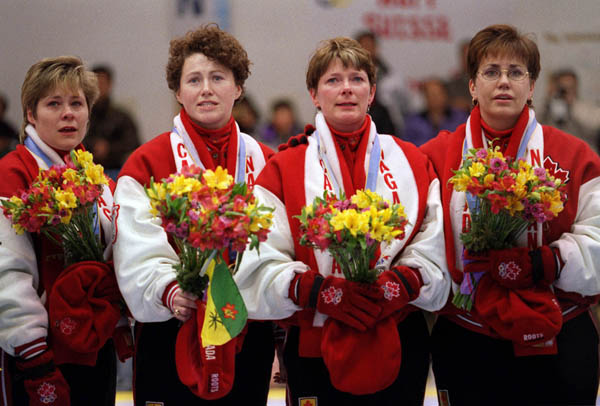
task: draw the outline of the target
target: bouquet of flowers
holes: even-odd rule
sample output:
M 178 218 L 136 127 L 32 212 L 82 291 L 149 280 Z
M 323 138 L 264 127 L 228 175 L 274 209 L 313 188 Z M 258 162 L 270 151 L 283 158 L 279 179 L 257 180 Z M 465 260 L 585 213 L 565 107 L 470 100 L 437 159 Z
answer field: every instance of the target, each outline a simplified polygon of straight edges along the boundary
M 225 322 L 229 333 L 223 331 L 224 336 L 207 338 L 209 344 L 219 345 L 237 335 L 245 325 L 246 311 L 240 295 L 231 276 L 237 269 L 241 260 L 241 256 L 249 242 L 249 249 L 258 249 L 259 243 L 266 240 L 272 220 L 272 208 L 257 204 L 255 198 L 245 183 L 235 183 L 233 177 L 219 166 L 214 170 L 202 170 L 195 166 L 185 166 L 180 173 L 173 174 L 159 182 L 152 180 L 146 191 L 150 201 L 153 215 L 161 218 L 163 227 L 177 247 L 180 262 L 174 266 L 176 271 L 179 286 L 185 291 L 190 292 L 201 298 L 210 282 L 205 322 L 216 332 Z M 221 257 L 227 249 L 229 254 L 235 251 L 235 261 L 230 270 Z M 220 284 L 226 291 L 214 292 Z M 227 322 L 236 322 L 236 326 L 228 326 Z M 212 311 L 213 302 L 215 307 Z
M 1 200 L 4 215 L 9 219 L 18 235 L 26 231 L 33 233 L 42 233 L 63 247 L 67 264 L 90 260 L 103 262 L 103 246 L 98 231 L 99 221 L 96 212 L 96 203 L 104 187 L 108 182 L 101 165 L 94 164 L 92 154 L 82 150 L 71 151 L 64 165 L 55 165 L 46 170 L 40 169 L 39 175 L 27 190 L 23 190 L 6 200 Z
M 377 271 L 371 268 L 370 264 L 380 243 L 404 238 L 407 221 L 403 206 L 399 204 L 392 205 L 377 194 L 368 190 L 359 190 L 351 198 L 347 199 L 343 196 L 338 199 L 335 195 L 324 192 L 323 197 L 316 197 L 310 205 L 305 206 L 299 216 L 301 236 L 300 244 L 311 247 L 329 251 L 341 269 L 346 279 L 362 283 L 373 283 L 377 278 Z
M 408 222 L 402 204 L 392 205 L 377 194 L 368 190 L 358 190 L 355 195 L 347 199 L 342 195 L 339 199 L 334 195 L 325 192 L 322 197 L 316 197 L 310 205 L 304 206 L 299 216 L 302 245 L 328 251 L 340 267 L 346 279 L 365 284 L 365 289 L 371 290 L 383 298 L 384 292 L 375 283 L 379 273 L 372 266 L 379 243 L 388 243 L 405 237 L 405 229 Z M 333 318 L 325 320 L 321 337 L 321 354 L 329 372 L 332 384 L 339 390 L 359 395 L 377 392 L 391 385 L 398 375 L 401 357 L 401 344 L 395 317 L 386 317 L 365 331 L 359 331 Z M 374 358 L 381 362 L 373 362 Z
M 467 199 L 471 215 L 471 228 L 460 236 L 466 250 L 475 253 L 484 252 L 491 249 L 505 249 L 514 246 L 516 239 L 530 224 L 547 222 L 556 217 L 563 210 L 567 195 L 562 191 L 563 184 L 561 179 L 553 177 L 545 168 L 532 166 L 523 159 L 514 160 L 504 157 L 497 147 L 493 149 L 470 149 L 461 166 L 448 181 L 453 184 L 454 190 L 467 193 Z M 471 310 L 475 289 L 482 273 L 465 274 L 458 294 L 454 295 L 453 304 L 462 309 Z

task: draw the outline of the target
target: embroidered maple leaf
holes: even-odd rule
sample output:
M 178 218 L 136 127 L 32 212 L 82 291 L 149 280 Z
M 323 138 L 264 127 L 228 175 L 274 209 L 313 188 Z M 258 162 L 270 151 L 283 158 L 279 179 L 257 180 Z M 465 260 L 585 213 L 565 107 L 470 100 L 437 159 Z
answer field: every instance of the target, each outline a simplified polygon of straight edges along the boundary
M 384 298 L 389 301 L 396 297 L 400 297 L 400 286 L 398 283 L 389 281 L 383 285 L 384 294 Z
M 552 160 L 551 156 L 546 156 L 544 160 L 544 168 L 548 170 L 549 174 L 554 177 L 562 180 L 563 184 L 569 182 L 569 171 L 559 168 L 558 163 Z

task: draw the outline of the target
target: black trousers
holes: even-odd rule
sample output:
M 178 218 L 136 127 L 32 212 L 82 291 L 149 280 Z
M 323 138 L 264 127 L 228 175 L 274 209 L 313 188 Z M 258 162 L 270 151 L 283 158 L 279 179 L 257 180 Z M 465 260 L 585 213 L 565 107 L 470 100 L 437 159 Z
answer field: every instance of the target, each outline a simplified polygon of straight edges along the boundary
M 448 404 L 453 406 L 470 405 L 596 405 L 599 378 L 598 369 L 598 335 L 590 314 L 586 312 L 565 323 L 557 338 L 558 354 L 515 357 L 511 342 L 497 339 L 470 331 L 450 321 L 444 317 L 439 317 L 432 331 L 432 363 L 441 406 Z
M 113 343 L 110 339 L 103 348 L 99 351 L 97 361 L 95 366 L 88 366 L 72 364 L 65 364 L 58 366 L 70 388 L 71 405 L 110 406 L 114 406 L 116 395 L 116 357 Z M 29 405 L 29 399 L 23 385 L 23 380 L 12 380 L 12 405 L 16 406 Z M 7 367 L 13 377 L 18 376 L 15 372 L 14 360 L 9 360 Z
M 288 398 L 291 402 L 288 406 L 300 406 L 300 400 L 304 397 L 316 397 L 319 406 L 358 405 L 362 406 L 369 405 L 383 406 L 388 405 L 409 405 L 422 406 L 423 404 L 430 359 L 429 350 L 429 334 L 423 314 L 419 311 L 411 314 L 402 322 L 398 326 L 402 347 L 402 358 L 400 371 L 397 378 L 391 386 L 377 393 L 368 395 L 354 395 L 337 390 L 331 384 L 328 371 L 322 358 L 307 358 L 298 356 L 299 327 L 292 327 L 288 332 L 284 353 L 284 361 L 288 376 Z
M 234 385 L 230 393 L 221 399 L 209 401 L 196 396 L 179 380 L 175 363 L 175 344 L 180 322 L 175 319 L 160 323 L 143 323 L 136 328 L 136 355 L 134 361 L 134 396 L 136 405 L 143 406 L 149 401 L 166 406 L 209 405 L 266 405 L 267 403 L 274 353 L 273 326 L 271 322 L 254 321 L 249 323 L 242 349 L 236 356 Z

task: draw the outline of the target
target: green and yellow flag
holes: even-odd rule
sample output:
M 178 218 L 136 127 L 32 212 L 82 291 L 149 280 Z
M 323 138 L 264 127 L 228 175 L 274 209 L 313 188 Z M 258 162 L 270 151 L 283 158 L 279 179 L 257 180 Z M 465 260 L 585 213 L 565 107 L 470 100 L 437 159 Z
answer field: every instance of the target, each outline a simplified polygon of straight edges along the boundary
M 240 293 L 227 266 L 224 262 L 220 261 L 218 263 L 213 259 L 208 266 L 206 270 L 206 274 L 209 278 L 206 309 L 201 336 L 203 348 L 209 345 L 222 345 L 238 335 L 243 329 L 247 320 L 247 311 Z

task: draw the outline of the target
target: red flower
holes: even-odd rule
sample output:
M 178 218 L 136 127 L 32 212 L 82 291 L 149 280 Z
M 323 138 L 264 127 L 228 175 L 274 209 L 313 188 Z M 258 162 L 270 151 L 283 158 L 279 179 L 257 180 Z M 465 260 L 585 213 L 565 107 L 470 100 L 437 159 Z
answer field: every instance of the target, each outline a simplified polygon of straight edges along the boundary
M 229 318 L 235 321 L 236 315 L 239 312 L 235 309 L 235 305 L 228 303 L 221 309 L 225 318 Z

